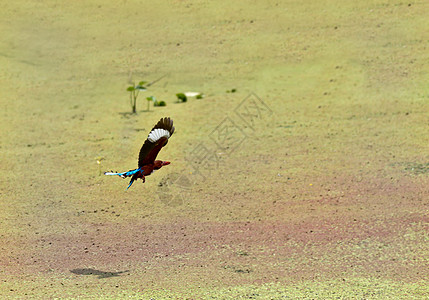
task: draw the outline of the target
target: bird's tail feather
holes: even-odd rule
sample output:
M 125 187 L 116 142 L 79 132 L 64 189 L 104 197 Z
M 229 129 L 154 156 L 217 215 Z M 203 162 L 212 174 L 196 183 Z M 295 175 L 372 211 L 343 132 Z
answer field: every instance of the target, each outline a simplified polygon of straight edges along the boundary
M 126 190 L 128 190 L 133 183 L 135 179 L 133 175 L 133 177 L 131 179 L 129 184 Z
M 125 172 L 120 173 L 114 172 L 105 172 L 104 175 L 117 175 L 123 178 L 129 177 L 133 175 L 139 171 L 141 169 L 139 168 Z

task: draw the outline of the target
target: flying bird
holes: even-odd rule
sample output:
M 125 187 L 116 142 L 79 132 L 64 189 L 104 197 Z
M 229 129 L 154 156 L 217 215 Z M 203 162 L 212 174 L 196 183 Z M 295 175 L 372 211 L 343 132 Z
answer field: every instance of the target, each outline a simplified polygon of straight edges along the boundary
M 123 178 L 131 177 L 131 179 L 127 189 L 131 186 L 136 179 L 141 178 L 145 183 L 145 176 L 149 176 L 153 171 L 157 170 L 166 165 L 171 163 L 167 161 L 155 160 L 160 150 L 168 143 L 168 139 L 173 135 L 175 128 L 173 125 L 173 120 L 166 117 L 161 119 L 153 128 L 150 132 L 139 153 L 138 168 L 136 169 L 121 173 L 109 172 L 103 173 L 106 175 L 117 175 Z

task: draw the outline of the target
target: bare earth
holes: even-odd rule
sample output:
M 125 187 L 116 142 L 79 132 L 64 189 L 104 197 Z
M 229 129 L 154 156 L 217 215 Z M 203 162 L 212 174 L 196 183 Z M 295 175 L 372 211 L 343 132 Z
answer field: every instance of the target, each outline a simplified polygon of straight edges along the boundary
M 0 11 L 0 171 L 0 298 L 163 299 L 167 298 L 206 299 L 334 299 L 427 299 L 429 295 L 429 245 L 428 236 L 429 170 L 429 3 L 425 1 L 156 1 L 20 1 L 3 2 Z M 173 117 L 177 131 L 158 157 L 172 163 L 148 177 L 144 186 L 138 181 L 126 192 L 127 181 L 101 175 L 105 171 L 125 171 L 136 167 L 138 151 L 152 126 L 163 116 Z M 151 81 L 164 77 L 138 97 L 138 113 L 132 116 L 126 89 L 129 79 Z M 176 92 L 204 92 L 204 99 L 189 98 L 187 103 L 175 103 Z M 167 102 L 167 107 L 154 107 L 145 112 L 147 95 Z

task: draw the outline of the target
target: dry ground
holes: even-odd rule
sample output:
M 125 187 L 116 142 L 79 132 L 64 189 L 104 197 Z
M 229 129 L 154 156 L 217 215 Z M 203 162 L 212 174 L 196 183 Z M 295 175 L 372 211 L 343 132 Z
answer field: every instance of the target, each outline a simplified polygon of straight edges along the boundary
M 0 12 L 1 197 L 0 208 L 0 298 L 172 298 L 249 299 L 310 298 L 428 298 L 429 100 L 429 4 L 425 1 L 156 1 L 27 1 L 2 2 Z M 177 131 L 159 157 L 173 163 L 125 191 L 127 181 L 99 175 L 106 170 L 128 170 L 136 166 L 138 150 L 154 123 L 165 115 L 173 117 Z M 126 88 L 130 76 L 137 81 L 164 78 L 144 92 L 168 103 L 145 113 L 145 98 L 139 99 L 137 115 L 131 115 Z M 192 99 L 182 104 L 175 103 L 176 92 L 201 91 L 207 96 L 201 100 Z

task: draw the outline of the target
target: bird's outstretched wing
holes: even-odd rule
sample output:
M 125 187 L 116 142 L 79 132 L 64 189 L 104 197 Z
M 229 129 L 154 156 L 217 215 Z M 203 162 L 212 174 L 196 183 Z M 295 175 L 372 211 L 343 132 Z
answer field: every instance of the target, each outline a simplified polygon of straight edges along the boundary
M 140 151 L 139 155 L 138 168 L 150 163 L 153 163 L 157 155 L 161 149 L 163 147 L 167 144 L 168 140 L 174 132 L 175 128 L 173 125 L 173 120 L 166 117 L 161 119 L 153 128 L 150 132 Z

